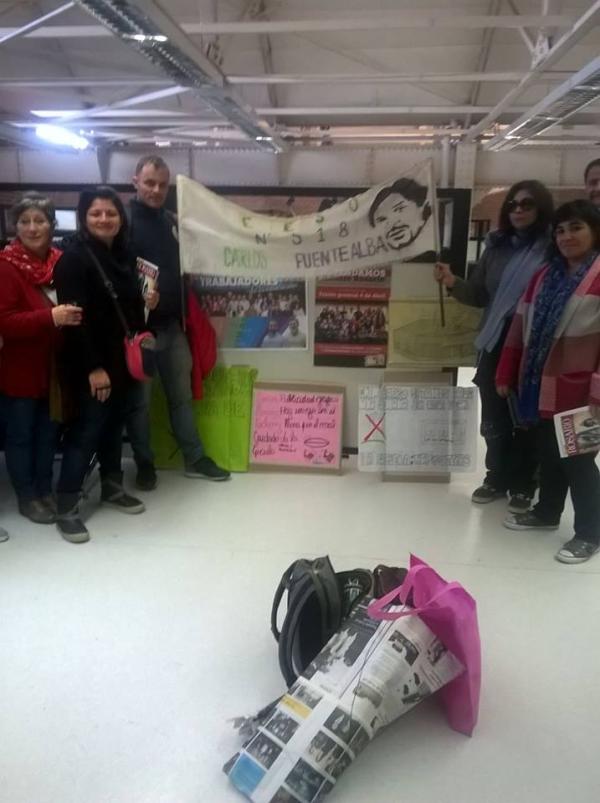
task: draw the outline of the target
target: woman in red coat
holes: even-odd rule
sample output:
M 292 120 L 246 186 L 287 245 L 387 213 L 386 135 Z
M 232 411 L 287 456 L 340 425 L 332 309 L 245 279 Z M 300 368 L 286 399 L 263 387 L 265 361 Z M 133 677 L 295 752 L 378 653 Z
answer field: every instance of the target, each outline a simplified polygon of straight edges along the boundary
M 54 267 L 62 252 L 52 246 L 52 234 L 56 223 L 53 204 L 41 194 L 29 192 L 11 209 L 11 217 L 18 236 L 0 253 L 0 337 L 4 340 L 0 355 L 0 391 L 6 424 L 5 456 L 8 473 L 18 499 L 20 513 L 36 523 L 47 524 L 55 521 L 56 509 L 51 492 L 52 474 L 58 423 L 54 419 L 59 411 L 50 411 L 50 397 L 56 398 L 57 382 L 55 368 L 55 354 L 59 341 L 59 327 L 76 326 L 81 323 L 81 309 L 71 304 L 57 305 L 52 285 Z

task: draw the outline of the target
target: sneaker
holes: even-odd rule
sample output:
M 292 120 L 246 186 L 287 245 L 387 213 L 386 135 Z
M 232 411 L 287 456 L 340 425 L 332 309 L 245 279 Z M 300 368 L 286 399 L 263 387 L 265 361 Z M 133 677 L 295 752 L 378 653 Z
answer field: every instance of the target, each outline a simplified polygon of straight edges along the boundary
M 58 516 L 56 522 L 56 526 L 63 539 L 71 543 L 84 543 L 90 541 L 90 534 L 76 510 L 68 514 Z
M 520 513 L 515 513 L 507 517 L 503 522 L 504 527 L 514 530 L 554 530 L 558 529 L 558 523 L 554 524 L 544 522 L 532 511 Z
M 228 471 L 219 467 L 211 458 L 204 456 L 188 467 L 185 468 L 184 472 L 185 476 L 193 478 L 202 478 L 214 481 L 224 481 L 229 479 L 231 475 Z
M 143 513 L 146 509 L 144 504 L 136 498 L 126 493 L 122 486 L 115 482 L 109 480 L 102 483 L 101 500 L 102 504 L 113 508 L 125 514 L 138 514 Z
M 506 492 L 496 488 L 485 480 L 482 485 L 477 488 L 473 493 L 471 497 L 471 502 L 479 504 L 487 504 L 497 499 L 506 497 Z
M 575 537 L 563 545 L 563 547 L 556 553 L 555 558 L 559 562 L 567 564 L 576 564 L 584 562 L 588 560 L 600 550 L 600 545 L 595 543 L 591 543 Z
M 156 471 L 152 464 L 140 464 L 137 468 L 135 483 L 137 489 L 148 492 L 154 490 L 157 486 L 158 481 Z
M 512 513 L 521 513 L 526 512 L 531 508 L 532 497 L 524 493 L 515 493 L 510 495 L 508 507 L 508 511 Z
M 32 499 L 30 500 L 20 500 L 18 506 L 20 514 L 35 523 L 42 524 L 53 524 L 56 520 L 56 513 L 46 506 L 41 499 Z
M 4 528 L 0 527 L 0 543 L 9 540 L 9 535 L 7 531 Z

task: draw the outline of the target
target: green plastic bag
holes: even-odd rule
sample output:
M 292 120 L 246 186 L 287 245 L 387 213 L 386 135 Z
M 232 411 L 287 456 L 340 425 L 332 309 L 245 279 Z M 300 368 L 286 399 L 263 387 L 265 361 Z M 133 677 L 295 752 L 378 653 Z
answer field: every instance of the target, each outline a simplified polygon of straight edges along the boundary
M 250 366 L 229 366 L 217 365 L 203 382 L 203 400 L 193 402 L 195 422 L 206 452 L 218 465 L 230 471 L 243 472 L 248 470 L 253 387 L 258 371 Z M 183 457 L 171 431 L 166 400 L 160 382 L 154 381 L 150 412 L 153 449 L 157 469 L 183 468 Z

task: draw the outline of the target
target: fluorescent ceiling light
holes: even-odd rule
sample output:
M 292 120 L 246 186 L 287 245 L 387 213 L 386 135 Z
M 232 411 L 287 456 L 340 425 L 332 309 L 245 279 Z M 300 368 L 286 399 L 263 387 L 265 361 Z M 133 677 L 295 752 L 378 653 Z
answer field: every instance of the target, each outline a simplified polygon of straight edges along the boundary
M 41 118 L 57 118 L 66 115 L 71 114 L 73 110 L 31 110 L 31 114 Z
M 63 146 L 67 146 L 77 150 L 84 150 L 89 147 L 89 140 L 67 129 L 58 126 L 47 124 L 42 124 L 37 126 L 35 131 L 38 138 L 56 145 Z
M 159 42 L 163 43 L 168 41 L 168 37 L 164 35 L 156 34 L 157 35 L 145 34 L 124 34 L 122 38 L 129 39 L 136 41 L 144 43 L 149 42 Z

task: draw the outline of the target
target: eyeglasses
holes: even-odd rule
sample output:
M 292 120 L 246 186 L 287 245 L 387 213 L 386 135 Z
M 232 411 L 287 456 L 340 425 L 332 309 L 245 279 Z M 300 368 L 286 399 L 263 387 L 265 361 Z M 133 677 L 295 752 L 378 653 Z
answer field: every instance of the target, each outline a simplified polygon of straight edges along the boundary
M 510 202 L 507 206 L 508 213 L 516 212 L 519 208 L 524 211 L 530 211 L 536 208 L 536 203 L 533 198 L 525 198 L 519 201 L 515 199 Z

